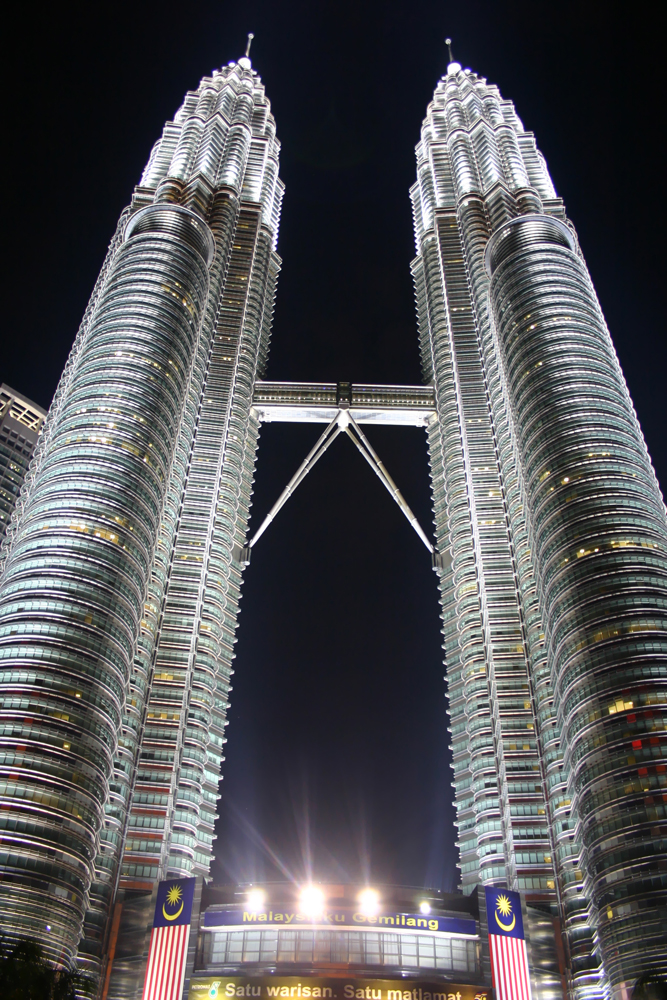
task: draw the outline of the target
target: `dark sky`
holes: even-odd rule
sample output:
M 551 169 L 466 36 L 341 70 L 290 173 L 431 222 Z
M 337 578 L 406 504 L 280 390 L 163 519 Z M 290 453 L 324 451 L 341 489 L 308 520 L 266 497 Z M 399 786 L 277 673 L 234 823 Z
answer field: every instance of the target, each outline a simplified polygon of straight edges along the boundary
M 282 258 L 269 378 L 412 383 L 420 379 L 409 263 L 414 253 L 408 190 L 414 179 L 414 147 L 427 103 L 447 61 L 443 38 L 453 36 L 455 58 L 498 84 L 536 138 L 578 231 L 658 473 L 667 483 L 667 447 L 663 435 L 665 348 L 662 286 L 664 227 L 664 86 L 658 75 L 665 54 L 658 3 L 625 5 L 592 2 L 376 0 L 150 3 L 17 5 L 4 56 L 3 313 L 5 328 L 0 379 L 47 407 L 113 231 L 162 126 L 204 74 L 242 54 L 248 30 L 256 34 L 251 57 L 268 90 L 283 147 L 280 172 L 287 186 L 278 248 Z M 246 573 L 215 870 L 216 879 L 246 880 L 267 877 L 366 878 L 448 888 L 455 886 L 455 850 L 436 588 L 427 553 L 348 440 L 338 440 L 258 544 Z M 262 431 L 255 494 L 255 528 L 318 435 L 318 427 L 269 425 Z M 421 430 L 377 429 L 369 436 L 424 526 L 431 531 L 425 440 Z

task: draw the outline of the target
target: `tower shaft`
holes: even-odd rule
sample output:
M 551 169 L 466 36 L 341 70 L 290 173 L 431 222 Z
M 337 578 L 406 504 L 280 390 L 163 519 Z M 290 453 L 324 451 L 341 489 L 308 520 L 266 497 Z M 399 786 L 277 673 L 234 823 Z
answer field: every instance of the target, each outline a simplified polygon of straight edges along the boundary
M 16 746 L 7 768 L 11 813 L 1 812 L 8 855 L 2 884 L 3 931 L 36 937 L 52 959 L 66 966 L 76 953 L 87 914 L 80 954 L 93 969 L 100 966 L 110 907 L 118 892 L 149 891 L 158 876 L 206 874 L 210 865 L 241 574 L 232 554 L 245 535 L 259 423 L 250 411 L 254 383 L 266 360 L 279 258 L 275 253 L 281 197 L 275 127 L 261 82 L 246 57 L 203 80 L 164 130 L 118 229 L 54 401 L 10 534 L 0 592 L 0 687 L 5 739 Z
M 653 796 L 664 779 L 649 758 L 666 739 L 662 723 L 640 721 L 637 706 L 658 704 L 665 692 L 665 556 L 667 541 L 665 510 L 614 350 L 574 235 L 531 134 L 524 131 L 511 103 L 476 75 L 452 62 L 429 107 L 417 151 L 418 181 L 412 191 L 418 255 L 413 265 L 425 377 L 435 385 L 437 416 L 428 429 L 438 545 L 452 557 L 443 561 L 440 577 L 463 889 L 503 883 L 559 914 L 567 935 L 574 993 L 596 995 L 608 985 L 620 995 L 642 970 L 664 964 L 665 842 Z

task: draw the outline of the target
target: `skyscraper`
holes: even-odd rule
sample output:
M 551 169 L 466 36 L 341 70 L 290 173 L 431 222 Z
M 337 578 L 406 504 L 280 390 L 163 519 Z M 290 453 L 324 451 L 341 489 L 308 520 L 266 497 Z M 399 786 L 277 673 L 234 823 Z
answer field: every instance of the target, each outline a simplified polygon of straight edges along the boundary
M 3 383 L 0 389 L 0 543 L 4 537 L 30 462 L 42 423 L 46 414 L 42 408 Z
M 260 419 L 304 420 L 329 424 L 295 481 L 341 431 L 349 434 L 430 547 L 429 542 L 358 425 L 366 421 L 428 428 L 437 546 L 433 554 L 441 591 L 463 891 L 483 883 L 517 890 L 563 919 L 575 995 L 593 998 L 611 988 L 619 1000 L 640 971 L 664 966 L 667 883 L 665 735 L 667 552 L 665 508 L 577 239 L 533 139 L 495 87 L 453 62 L 435 90 L 417 149 L 418 181 L 412 191 L 418 254 L 413 264 L 425 387 L 263 382 L 279 259 L 275 253 L 281 198 L 275 125 L 261 83 L 247 56 L 204 79 L 165 128 L 118 227 L 50 411 L 8 535 L 0 584 L 0 904 L 5 932 L 36 936 L 56 962 L 68 964 L 76 954 L 98 967 L 123 893 L 148 893 L 158 879 L 207 874 L 210 865 L 242 569 L 247 563 L 246 528 Z
M 667 695 L 667 527 L 664 504 L 614 349 L 577 241 L 531 133 L 525 131 L 511 103 L 481 77 L 452 61 L 429 106 L 417 151 L 417 182 L 411 191 L 418 258 L 413 263 L 424 375 L 434 385 L 437 413 L 429 434 L 440 578 L 463 889 L 469 892 L 478 881 L 518 889 L 561 914 L 567 934 L 574 990 L 581 997 L 610 987 L 620 997 L 644 969 L 667 967 L 667 788 L 664 702 Z
M 110 906 L 118 886 L 150 889 L 159 875 L 205 873 L 210 864 L 242 566 L 233 558 L 245 535 L 258 426 L 250 410 L 254 382 L 265 364 L 279 261 L 275 249 L 283 186 L 277 175 L 279 146 L 263 86 L 247 56 L 204 79 L 167 124 L 118 227 L 54 399 L 9 537 L 0 595 L 0 678 L 3 754 L 0 907 L 5 932 L 36 936 L 54 960 L 67 964 L 77 952 L 85 916 L 85 935 L 80 952 L 94 967 L 99 957 Z

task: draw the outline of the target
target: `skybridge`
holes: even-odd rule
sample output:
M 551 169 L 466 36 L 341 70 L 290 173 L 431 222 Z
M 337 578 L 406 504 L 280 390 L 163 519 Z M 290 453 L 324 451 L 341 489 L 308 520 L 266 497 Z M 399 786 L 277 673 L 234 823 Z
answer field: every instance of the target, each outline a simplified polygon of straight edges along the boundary
M 327 425 L 325 430 L 285 488 L 254 535 L 244 548 L 235 548 L 235 557 L 241 565 L 248 565 L 252 548 L 305 477 L 341 433 L 346 433 L 393 498 L 431 555 L 434 568 L 440 568 L 441 559 L 382 462 L 362 430 L 361 425 L 409 426 L 426 428 L 436 416 L 435 396 L 433 386 L 369 385 L 346 382 L 330 383 L 256 381 L 252 405 L 261 422 L 321 423 Z
M 329 383 L 256 381 L 253 399 L 253 406 L 262 422 L 275 421 L 305 423 L 330 423 L 337 415 L 340 409 L 346 409 L 356 424 L 380 424 L 384 425 L 426 427 L 436 414 L 434 387 L 427 386 L 354 384 L 347 382 Z

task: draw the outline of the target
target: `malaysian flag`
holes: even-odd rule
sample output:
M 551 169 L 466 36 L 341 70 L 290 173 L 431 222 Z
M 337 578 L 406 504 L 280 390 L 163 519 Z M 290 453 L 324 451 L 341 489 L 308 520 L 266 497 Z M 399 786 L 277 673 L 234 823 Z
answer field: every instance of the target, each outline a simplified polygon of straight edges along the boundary
M 195 884 L 196 880 L 192 878 L 167 880 L 159 884 L 144 987 L 143 1000 L 180 1000 L 183 988 Z
M 529 971 L 521 908 L 520 894 L 504 889 L 485 887 L 487 920 L 492 970 L 492 984 L 496 992 L 497 1000 L 532 1000 Z

